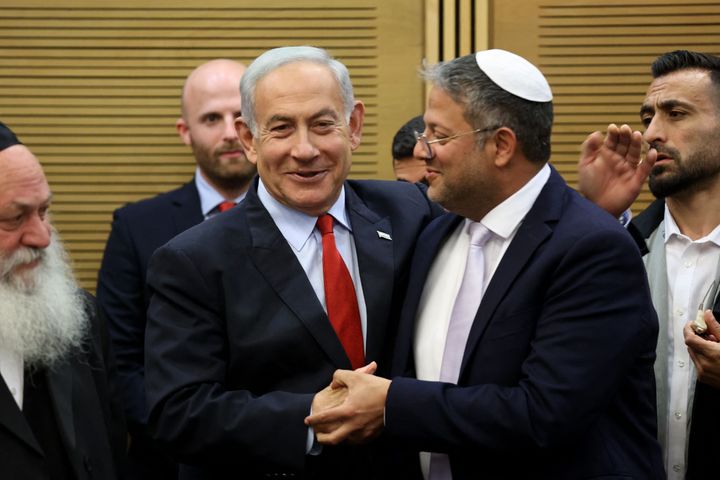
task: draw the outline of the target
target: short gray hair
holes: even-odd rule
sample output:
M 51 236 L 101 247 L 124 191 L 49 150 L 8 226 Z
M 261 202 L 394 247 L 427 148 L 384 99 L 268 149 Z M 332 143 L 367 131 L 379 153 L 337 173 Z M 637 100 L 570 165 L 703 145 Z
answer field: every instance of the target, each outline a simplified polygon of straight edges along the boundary
M 348 70 L 345 65 L 332 57 L 326 50 L 309 46 L 294 46 L 277 48 L 266 51 L 252 62 L 242 77 L 240 84 L 240 89 L 242 105 L 242 118 L 256 138 L 258 133 L 255 115 L 255 92 L 257 83 L 272 71 L 284 65 L 297 62 L 311 62 L 326 66 L 334 75 L 339 85 L 344 107 L 345 121 L 349 123 L 354 104 L 354 93 Z
M 421 73 L 424 78 L 443 90 L 456 102 L 464 106 L 464 118 L 472 127 L 478 129 L 493 126 L 504 126 L 513 130 L 524 154 L 531 162 L 544 163 L 549 160 L 551 151 L 550 138 L 553 119 L 553 102 L 536 102 L 523 99 L 506 91 L 493 82 L 478 66 L 474 53 L 445 62 L 423 68 Z

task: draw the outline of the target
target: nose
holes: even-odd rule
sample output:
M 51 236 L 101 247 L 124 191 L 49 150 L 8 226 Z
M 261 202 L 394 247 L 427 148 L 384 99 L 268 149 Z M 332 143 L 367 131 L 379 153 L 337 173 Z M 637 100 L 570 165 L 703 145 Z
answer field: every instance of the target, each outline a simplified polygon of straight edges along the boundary
M 41 249 L 47 248 L 50 243 L 50 226 L 46 218 L 41 217 L 38 213 L 29 218 L 25 223 L 23 227 L 24 229 L 21 239 L 23 246 Z
M 228 141 L 235 141 L 239 138 L 235 123 L 235 118 L 231 113 L 225 116 L 224 123 L 223 140 L 227 142 Z
M 643 133 L 643 140 L 648 143 L 666 143 L 666 135 L 664 126 L 662 121 L 659 115 L 655 115 L 651 120 L 649 124 Z
M 311 140 L 308 129 L 298 128 L 296 135 L 295 134 L 296 140 L 292 148 L 291 154 L 296 160 L 303 161 L 309 161 L 313 159 L 319 154 L 317 149 Z
M 424 162 L 429 162 L 433 157 L 428 156 L 427 147 L 419 140 L 417 140 L 413 149 L 413 156 L 414 158 Z

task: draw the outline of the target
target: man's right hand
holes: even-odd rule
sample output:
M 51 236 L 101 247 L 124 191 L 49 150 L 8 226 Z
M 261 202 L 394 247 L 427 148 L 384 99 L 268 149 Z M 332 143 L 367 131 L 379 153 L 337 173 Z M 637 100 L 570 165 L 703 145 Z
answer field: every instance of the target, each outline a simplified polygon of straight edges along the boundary
M 313 414 L 315 414 L 341 405 L 347 397 L 348 392 L 347 388 L 335 385 L 331 384 L 316 394 L 313 400 L 311 409 Z M 373 375 L 377 369 L 377 363 L 373 361 L 366 365 L 355 370 L 356 373 L 360 373 Z M 342 424 L 338 423 L 336 424 L 327 424 L 322 426 L 323 433 L 327 433 L 337 428 Z
M 657 158 L 657 153 L 653 148 L 648 151 L 645 158 L 641 158 L 642 148 L 642 134 L 638 131 L 634 131 L 627 125 L 618 126 L 610 124 L 604 137 L 601 132 L 595 132 L 588 136 L 582 146 L 578 169 L 579 192 L 617 218 L 630 207 L 637 197 Z

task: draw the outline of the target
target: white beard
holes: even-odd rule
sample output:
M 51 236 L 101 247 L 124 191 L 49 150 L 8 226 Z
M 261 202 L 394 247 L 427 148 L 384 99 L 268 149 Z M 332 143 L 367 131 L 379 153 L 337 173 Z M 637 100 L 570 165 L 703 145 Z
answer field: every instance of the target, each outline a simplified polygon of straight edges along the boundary
M 88 327 L 88 318 L 85 312 L 85 300 L 79 290 L 71 269 L 68 257 L 57 234 L 53 232 L 51 243 L 46 249 L 41 250 L 24 247 L 14 252 L 8 257 L 0 257 L 0 347 L 19 353 L 28 368 L 53 368 L 71 353 L 80 349 Z M 14 268 L 39 257 L 41 262 L 32 269 L 14 273 Z

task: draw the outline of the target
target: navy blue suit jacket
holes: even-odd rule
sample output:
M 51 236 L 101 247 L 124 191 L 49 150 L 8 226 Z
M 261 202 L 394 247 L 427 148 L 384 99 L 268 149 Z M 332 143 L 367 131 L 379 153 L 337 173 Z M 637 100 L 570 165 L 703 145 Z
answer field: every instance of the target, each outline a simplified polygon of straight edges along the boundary
M 203 221 L 199 196 L 195 183 L 192 181 L 175 190 L 122 207 L 114 212 L 112 225 L 99 273 L 96 293 L 99 305 L 108 319 L 110 332 L 117 364 L 119 387 L 131 432 L 140 434 L 146 422 L 147 412 L 144 387 L 144 340 L 147 308 L 149 304 L 149 292 L 146 286 L 146 273 L 150 257 L 156 249 L 178 234 Z
M 153 295 L 148 313 L 146 363 L 146 384 L 150 409 L 149 426 L 158 440 L 183 462 L 197 466 L 195 478 L 251 478 L 287 474 L 311 478 L 379 478 L 365 448 L 328 447 L 317 457 L 305 456 L 308 429 L 302 421 L 309 413 L 314 394 L 328 385 L 335 369 L 352 367 L 297 258 L 258 198 L 255 181 L 242 204 L 183 233 L 158 250 L 151 260 L 148 279 Z M 406 286 L 408 267 L 417 236 L 430 219 L 439 213 L 418 186 L 403 182 L 349 181 L 345 183 L 347 209 L 354 239 L 367 311 L 366 360 L 388 367 L 395 328 Z M 383 238 L 378 232 L 388 233 L 392 239 Z
M 397 377 L 391 384 L 386 405 L 386 432 L 395 442 L 411 445 L 422 451 L 448 452 L 454 480 L 489 478 L 576 479 L 583 478 L 664 478 L 664 472 L 656 432 L 653 365 L 658 328 L 640 255 L 630 236 L 613 218 L 576 194 L 554 171 L 511 242 L 485 292 L 466 345 L 458 385 Z M 417 308 L 426 275 L 440 246 L 463 218 L 448 214 L 434 221 L 421 236 L 413 261 L 411 279 L 401 321 L 396 352 L 395 375 L 414 376 L 412 339 Z

